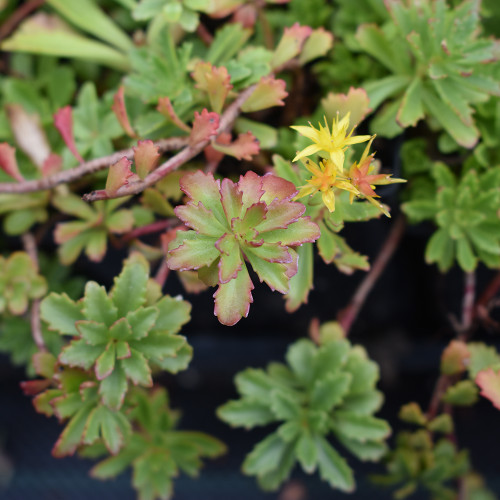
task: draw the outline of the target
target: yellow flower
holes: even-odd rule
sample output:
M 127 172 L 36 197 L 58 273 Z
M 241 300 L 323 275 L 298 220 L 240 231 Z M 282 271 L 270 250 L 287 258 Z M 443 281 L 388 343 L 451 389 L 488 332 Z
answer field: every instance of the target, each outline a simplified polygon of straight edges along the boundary
M 308 171 L 313 174 L 313 177 L 307 181 L 307 185 L 301 187 L 295 199 L 298 199 L 313 194 L 317 192 L 321 192 L 323 202 L 330 212 L 335 211 L 335 188 L 346 190 L 355 195 L 360 195 L 359 191 L 346 179 L 339 176 L 334 162 L 329 159 L 320 161 L 319 165 L 309 159 L 301 160 Z
M 292 126 L 292 128 L 315 143 L 307 147 L 296 155 L 293 162 L 321 151 L 328 153 L 331 161 L 336 165 L 341 174 L 343 170 L 344 158 L 344 152 L 350 145 L 364 142 L 370 139 L 370 135 L 352 136 L 354 128 L 348 133 L 349 125 L 350 111 L 340 121 L 338 112 L 332 123 L 332 128 L 331 132 L 325 116 L 325 126 L 319 125 L 319 129 L 315 129 L 309 122 L 309 126 Z
M 377 185 L 381 185 L 406 182 L 406 180 L 397 178 L 392 178 L 390 174 L 372 174 L 373 169 L 372 162 L 375 153 L 369 154 L 371 145 L 375 136 L 373 136 L 365 149 L 359 162 L 354 162 L 350 168 L 348 179 L 357 190 L 362 195 L 371 203 L 379 209 L 388 217 L 391 217 L 385 206 L 374 199 L 379 197 L 374 190 Z M 352 203 L 355 195 L 351 191 L 350 198 L 350 202 Z

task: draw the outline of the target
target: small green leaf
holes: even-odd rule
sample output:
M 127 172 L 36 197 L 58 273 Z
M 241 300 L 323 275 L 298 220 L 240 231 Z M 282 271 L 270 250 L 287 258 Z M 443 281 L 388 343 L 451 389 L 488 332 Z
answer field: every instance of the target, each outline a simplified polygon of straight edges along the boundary
M 470 406 L 474 404 L 478 401 L 478 389 L 476 385 L 472 381 L 468 380 L 463 380 L 458 382 L 454 385 L 448 388 L 442 399 L 444 402 L 455 405 L 460 406 Z
M 143 354 L 134 349 L 131 349 L 131 356 L 121 360 L 121 365 L 127 377 L 136 385 L 140 385 L 148 387 L 152 386 L 151 370 L 150 369 L 147 361 Z
M 81 320 L 76 323 L 77 330 L 84 341 L 89 345 L 93 346 L 106 345 L 109 339 L 108 328 L 104 324 L 91 321 Z
M 296 418 L 300 415 L 300 405 L 295 396 L 279 389 L 275 389 L 271 391 L 269 397 L 271 410 L 278 419 L 284 420 L 288 420 Z
M 422 426 L 427 424 L 427 418 L 418 404 L 413 402 L 402 406 L 398 415 L 400 419 L 406 422 Z
M 119 317 L 125 317 L 128 312 L 136 310 L 145 303 L 146 293 L 146 287 L 148 279 L 148 265 L 144 258 L 134 257 L 126 261 L 122 271 L 119 276 L 115 278 L 113 288 L 111 292 L 111 297 L 114 303 L 117 308 Z
M 76 449 L 83 439 L 83 435 L 87 419 L 92 409 L 92 405 L 85 405 L 73 416 L 61 434 L 54 447 L 51 453 L 56 457 L 62 457 L 72 455 L 76 450 Z
M 146 358 L 160 361 L 167 357 L 175 357 L 178 350 L 182 348 L 186 343 L 186 339 L 181 336 L 167 334 L 166 332 L 153 330 L 148 336 L 138 341 L 133 340 L 129 342 L 131 348 L 133 348 L 139 351 L 146 356 Z
M 347 463 L 322 436 L 315 436 L 316 445 L 318 456 L 318 465 L 321 478 L 329 483 L 333 488 L 337 488 L 342 491 L 351 492 L 354 490 L 355 486 L 352 470 Z
M 236 23 L 234 24 L 227 24 L 217 31 L 214 39 L 206 56 L 206 60 L 214 65 L 220 65 L 231 59 L 239 50 L 250 36 L 251 34 L 251 30 L 242 28 L 240 24 Z
M 454 244 L 452 239 L 450 238 L 446 229 L 442 228 L 435 232 L 430 239 L 427 245 L 425 253 L 425 259 L 427 263 L 437 263 L 441 271 L 444 272 L 450 268 L 453 262 L 454 252 Z
M 361 442 L 356 440 L 350 439 L 343 435 L 337 435 L 337 439 L 354 455 L 359 459 L 363 461 L 369 461 L 378 462 L 388 451 L 388 447 L 384 442 L 374 441 L 369 441 Z
M 60 362 L 67 365 L 81 367 L 87 370 L 91 368 L 99 356 L 102 352 L 102 346 L 95 346 L 89 345 L 82 339 L 72 341 L 70 344 L 63 348 L 59 357 Z
M 190 319 L 191 304 L 183 299 L 179 296 L 175 297 L 165 296 L 160 301 L 155 304 L 155 308 L 160 312 L 155 324 L 155 329 L 167 331 L 170 334 L 174 334 L 178 332 L 184 324 L 186 324 Z
M 419 78 L 415 78 L 406 90 L 397 115 L 397 122 L 403 127 L 416 126 L 417 122 L 424 118 L 425 114 L 423 109 L 421 96 L 422 82 Z
M 242 467 L 244 473 L 251 475 L 262 475 L 276 468 L 279 463 L 286 448 L 286 444 L 277 433 L 272 433 L 263 440 L 259 442 L 247 456 Z
M 384 439 L 390 435 L 391 430 L 387 422 L 383 420 L 367 415 L 360 415 L 347 411 L 337 410 L 332 418 L 332 425 L 336 432 L 349 438 L 360 442 L 373 441 L 379 441 Z
M 265 402 L 269 403 L 269 398 L 271 390 L 275 387 L 275 383 L 271 377 L 262 369 L 257 369 L 249 368 L 237 374 L 235 378 L 235 383 L 239 393 L 244 396 L 260 402 Z
M 214 296 L 215 300 L 215 313 L 221 323 L 228 326 L 232 326 L 242 318 L 248 315 L 250 304 L 253 300 L 251 292 L 254 288 L 244 262 L 243 266 L 236 278 L 224 284 L 220 284 Z
M 130 325 L 132 333 L 132 338 L 135 340 L 139 340 L 147 336 L 149 331 L 154 327 L 160 313 L 156 307 L 148 307 L 146 308 L 142 308 L 129 312 L 126 317 L 127 320 Z
M 312 379 L 314 371 L 314 361 L 317 354 L 316 349 L 313 343 L 306 339 L 301 339 L 290 346 L 286 354 L 286 360 L 300 381 L 307 385 Z
M 460 266 L 464 271 L 471 272 L 476 268 L 477 264 L 477 260 L 467 239 L 464 237 L 457 240 L 457 259 Z
M 444 414 L 439 415 L 428 423 L 428 429 L 432 432 L 439 432 L 445 434 L 449 434 L 453 433 L 454 428 L 453 421 L 450 415 L 446 413 L 442 413 Z
M 316 443 L 313 436 L 311 436 L 308 432 L 304 432 L 300 437 L 297 442 L 295 450 L 296 454 L 298 460 L 305 472 L 312 473 L 315 469 L 317 465 L 318 455 L 318 451 L 316 447 Z
M 41 318 L 48 323 L 49 329 L 57 331 L 62 334 L 77 336 L 79 335 L 74 322 L 84 319 L 83 315 L 81 311 L 81 306 L 74 302 L 65 294 L 60 294 L 50 293 L 41 303 L 40 312 L 41 310 Z
M 296 249 L 298 256 L 298 271 L 289 281 L 289 289 L 286 295 L 286 310 L 289 312 L 293 312 L 302 304 L 307 302 L 309 293 L 313 286 L 313 245 L 310 243 L 305 243 Z
M 176 353 L 174 357 L 166 357 L 162 360 L 154 359 L 153 362 L 163 370 L 167 371 L 174 374 L 187 368 L 192 358 L 193 353 L 193 349 L 189 344 L 185 343 L 180 348 Z
M 479 372 L 488 368 L 496 369 L 500 368 L 500 356 L 494 346 L 488 346 L 480 342 L 474 342 L 466 344 L 470 354 L 470 358 L 468 366 L 469 375 L 474 380 Z
M 98 380 L 102 380 L 109 376 L 112 372 L 115 366 L 116 350 L 115 343 L 112 341 L 108 343 L 108 344 L 102 354 L 98 357 L 96 361 L 95 370 L 96 376 Z
M 322 379 L 316 379 L 311 394 L 311 399 L 310 403 L 312 408 L 316 410 L 329 412 L 342 401 L 343 397 L 348 391 L 352 378 L 350 374 L 346 373 L 331 373 Z
M 256 426 L 265 425 L 276 420 L 276 416 L 270 411 L 268 404 L 257 401 L 253 401 L 249 399 L 238 400 L 230 401 L 217 409 L 217 414 L 220 419 L 233 426 L 243 427 L 249 429 Z
M 117 365 L 111 374 L 100 382 L 99 393 L 102 398 L 102 402 L 111 409 L 118 410 L 122 405 L 128 386 L 126 376 L 121 367 Z
M 82 302 L 82 311 L 86 318 L 104 324 L 109 327 L 112 323 L 118 319 L 117 314 L 117 308 L 116 308 L 107 294 L 105 288 L 92 281 L 86 283 L 84 298 Z

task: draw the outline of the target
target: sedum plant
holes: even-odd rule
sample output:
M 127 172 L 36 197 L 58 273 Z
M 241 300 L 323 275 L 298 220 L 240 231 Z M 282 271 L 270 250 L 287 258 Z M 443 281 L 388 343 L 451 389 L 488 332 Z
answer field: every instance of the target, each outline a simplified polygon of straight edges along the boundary
M 324 335 L 324 339 L 319 346 L 306 339 L 299 340 L 290 346 L 286 355 L 287 364 L 272 363 L 265 369 L 247 369 L 236 376 L 235 381 L 240 399 L 230 401 L 218 409 L 218 416 L 231 425 L 249 428 L 270 424 L 279 424 L 275 431 L 259 442 L 247 456 L 243 464 L 243 473 L 257 476 L 260 485 L 267 490 L 276 490 L 289 476 L 297 461 L 304 471 L 310 474 L 318 470 L 322 479 L 328 482 L 332 487 L 348 492 L 353 491 L 355 485 L 352 468 L 327 438 L 333 437 L 347 450 L 361 460 L 378 460 L 386 451 L 385 440 L 391 432 L 388 423 L 373 416 L 382 404 L 382 395 L 375 387 L 379 375 L 377 365 L 369 359 L 362 346 L 352 346 L 347 339 Z M 329 331 L 327 324 L 322 329 Z
M 288 292 L 289 279 L 296 274 L 298 257 L 295 248 L 305 243 L 314 241 L 320 236 L 317 225 L 302 215 L 306 209 L 303 205 L 290 201 L 296 193 L 294 185 L 281 178 L 268 174 L 262 177 L 250 172 L 240 177 L 238 184 L 229 180 L 217 181 L 212 176 L 199 173 L 187 174 L 180 180 L 181 188 L 189 198 L 188 204 L 175 208 L 176 214 L 191 230 L 177 232 L 177 238 L 169 245 L 168 264 L 172 270 L 197 270 L 199 278 L 210 286 L 218 285 L 215 297 L 215 313 L 221 323 L 231 326 L 247 316 L 252 298 L 251 291 L 253 287 L 245 261 L 247 260 L 261 281 L 266 283 L 271 289 L 284 293 Z
M 314 481 L 323 480 L 326 487 L 361 496 L 356 460 L 380 462 L 375 481 L 394 488 L 395 499 L 422 493 L 436 499 L 495 499 L 472 467 L 476 451 L 461 450 L 461 411 L 475 412 L 470 434 L 482 421 L 481 400 L 491 412 L 500 409 L 500 356 L 493 345 L 499 328 L 498 313 L 499 272 L 499 81 L 498 8 L 493 0 L 225 0 L 53 0 L 25 2 L 0 0 L 0 212 L 4 237 L 0 238 L 0 350 L 26 369 L 27 380 L 21 384 L 39 414 L 57 419 L 61 430 L 52 450 L 53 457 L 79 456 L 93 461 L 91 476 L 107 480 L 128 472 L 140 500 L 183 498 L 185 483 L 173 486 L 179 474 L 196 477 L 206 459 L 221 456 L 244 429 L 262 428 L 242 466 L 263 490 L 279 490 L 279 498 L 293 497 L 295 486 L 312 498 Z M 447 337 L 427 409 L 412 402 L 401 407 L 400 418 L 415 428 L 409 432 L 374 415 L 391 396 L 389 383 L 377 387 L 380 357 L 389 375 L 396 360 L 389 358 L 413 325 L 395 323 L 415 310 L 426 329 Z M 199 365 L 191 367 L 192 345 L 204 345 L 206 331 L 231 346 L 231 332 L 250 342 L 251 334 L 291 339 L 283 363 L 271 362 L 264 368 L 234 368 L 237 396 L 217 409 L 218 418 L 237 429 L 214 437 L 206 433 L 217 397 L 212 377 L 203 377 L 203 398 L 183 389 L 197 383 Z M 171 403 L 184 395 L 194 399 L 197 430 L 188 429 Z M 459 275 L 465 281 L 459 305 L 436 294 Z M 215 287 L 215 319 L 190 306 L 195 293 L 207 304 L 209 287 Z M 409 249 L 419 288 L 411 287 L 400 267 Z M 441 288 L 428 285 L 437 276 L 416 263 L 418 254 L 444 274 Z M 290 322 L 282 321 L 280 302 L 261 300 L 268 289 L 282 293 Z M 384 298 L 383 286 L 397 288 L 398 304 Z M 399 248 L 397 273 L 382 273 Z M 368 331 L 373 342 L 373 361 L 362 345 Z M 234 371 L 224 358 L 215 373 Z M 390 349 L 378 348 L 390 329 Z M 401 305 L 410 288 L 412 309 Z M 6 496 L 18 497 L 15 479 Z M 294 476 L 296 463 L 310 477 Z M 430 322 L 440 316 L 450 327 Z M 376 297 L 368 296 L 380 279 Z M 194 355 L 207 356 L 201 346 Z M 421 225 L 406 232 L 408 223 Z
M 0 313 L 8 312 L 13 315 L 22 315 L 27 311 L 30 299 L 38 299 L 44 296 L 47 290 L 47 284 L 45 278 L 38 273 L 38 270 L 28 254 L 24 252 L 14 252 L 6 259 L 0 256 Z
M 446 165 L 439 163 L 432 166 L 432 174 L 434 181 L 439 188 L 431 199 L 411 200 L 403 205 L 403 209 L 412 221 L 430 219 L 436 222 L 438 229 L 432 236 L 427 245 L 425 257 L 429 263 L 436 262 L 442 271 L 448 270 L 456 260 L 464 271 L 471 271 L 475 269 L 479 260 L 490 267 L 497 268 L 500 264 L 499 238 L 500 220 L 498 214 L 500 207 L 500 195 L 496 186 L 500 180 L 500 171 L 498 167 L 489 169 L 487 172 L 479 173 L 475 170 L 468 170 L 458 179 Z
M 41 316 L 51 329 L 74 338 L 62 349 L 59 359 L 60 364 L 92 371 L 98 382 L 98 391 L 103 404 L 113 409 L 120 409 L 130 383 L 148 387 L 152 385 L 151 370 L 154 365 L 176 372 L 190 361 L 190 349 L 184 337 L 176 335 L 182 324 L 189 320 L 189 304 L 167 296 L 162 298 L 159 287 L 148 279 L 149 266 L 141 255 L 131 257 L 125 264 L 122 272 L 116 279 L 112 289 L 108 295 L 103 287 L 91 281 L 86 284 L 84 297 L 77 303 L 64 294 L 50 294 L 41 302 Z M 169 364 L 169 358 L 175 358 Z
M 480 36 L 480 3 L 475 0 L 464 1 L 455 7 L 449 5 L 445 0 L 416 2 L 405 0 L 388 0 L 386 6 L 392 21 L 380 26 L 369 24 L 361 26 L 357 33 L 357 40 L 362 49 L 371 55 L 392 74 L 375 82 L 367 83 L 365 87 L 370 97 L 372 107 L 376 107 L 385 101 L 389 101 L 373 123 L 374 131 L 389 136 L 396 136 L 404 128 L 414 126 L 424 118 L 439 125 L 460 145 L 470 148 L 476 144 L 479 136 L 473 117 L 475 104 L 487 101 L 490 95 L 499 95 L 500 88 L 488 65 L 498 60 L 498 41 Z

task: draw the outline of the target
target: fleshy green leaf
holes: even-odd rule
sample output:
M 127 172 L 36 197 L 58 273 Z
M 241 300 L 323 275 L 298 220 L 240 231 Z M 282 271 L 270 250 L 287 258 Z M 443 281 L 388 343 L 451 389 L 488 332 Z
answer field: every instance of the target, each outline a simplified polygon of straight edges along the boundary
M 230 401 L 224 405 L 218 408 L 217 413 L 218 417 L 222 420 L 233 426 L 239 426 L 248 429 L 252 428 L 256 426 L 265 425 L 272 422 L 276 419 L 275 415 L 270 411 L 268 404 L 257 401 L 253 401 L 250 399 L 243 399 L 241 400 Z
M 48 323 L 50 329 L 57 331 L 62 334 L 78 336 L 78 332 L 75 326 L 75 322 L 84 319 L 83 315 L 81 311 L 81 306 L 74 302 L 65 294 L 58 294 L 52 293 L 42 301 L 40 309 L 41 313 L 41 318 Z

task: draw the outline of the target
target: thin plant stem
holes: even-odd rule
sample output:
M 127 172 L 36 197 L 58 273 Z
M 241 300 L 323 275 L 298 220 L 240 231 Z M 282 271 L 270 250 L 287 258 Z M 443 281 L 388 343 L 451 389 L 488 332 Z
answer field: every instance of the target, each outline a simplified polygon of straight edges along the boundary
M 166 258 L 164 258 L 161 263 L 155 275 L 155 281 L 163 288 L 164 285 L 168 277 L 170 270 L 168 266 Z
M 0 27 L 0 40 L 6 37 L 32 12 L 44 4 L 45 0 L 31 0 L 19 6 L 10 16 Z
M 456 326 L 458 340 L 467 341 L 472 332 L 475 306 L 474 306 L 476 283 L 475 272 L 468 272 L 464 274 L 464 287 L 462 303 L 462 318 L 461 323 Z M 441 401 L 448 388 L 457 381 L 457 376 L 453 375 L 441 374 L 436 383 L 431 399 L 427 413 L 429 419 L 434 418 L 438 413 L 441 405 Z
M 166 219 L 164 220 L 160 220 L 144 226 L 139 227 L 127 233 L 122 236 L 121 241 L 126 242 L 140 237 L 146 235 L 158 232 L 163 231 L 170 228 L 179 223 L 178 219 Z
M 174 171 L 191 159 L 196 156 L 210 143 L 210 139 L 206 139 L 196 144 L 187 146 L 179 152 L 150 173 L 142 180 L 121 186 L 117 191 L 112 194 L 108 194 L 105 190 L 97 190 L 84 195 L 83 199 L 88 202 L 121 197 L 137 194 L 141 192 L 148 187 L 153 185 L 171 172 Z M 221 117 L 219 129 L 220 133 L 231 127 L 238 114 L 243 103 L 248 99 L 255 89 L 256 85 L 252 85 L 243 91 L 236 99 L 226 110 Z
M 119 151 L 107 156 L 91 160 L 71 169 L 62 171 L 57 173 L 40 179 L 17 182 L 0 183 L 0 193 L 24 193 L 41 191 L 50 189 L 60 184 L 65 184 L 80 179 L 80 178 L 104 169 L 117 162 L 124 157 L 130 160 L 134 155 L 134 148 L 127 148 L 129 149 Z M 188 137 L 172 137 L 154 142 L 161 152 L 180 149 L 186 145 L 188 141 Z
M 462 318 L 461 331 L 459 336 L 460 340 L 465 340 L 470 333 L 473 324 L 475 305 L 474 305 L 476 290 L 476 277 L 475 272 L 466 272 L 465 277 L 464 294 L 462 304 Z
M 39 351 L 46 351 L 46 347 L 44 341 L 42 333 L 40 315 L 40 299 L 33 299 L 30 310 L 30 321 L 32 337 Z M 36 240 L 32 233 L 29 232 L 22 235 L 22 240 L 24 249 L 31 259 L 37 271 L 39 270 L 39 264 Z
M 388 236 L 374 262 L 371 268 L 352 297 L 348 305 L 338 313 L 337 318 L 347 336 L 352 325 L 356 319 L 370 292 L 387 265 L 397 248 L 405 230 L 406 224 L 404 216 L 400 215 L 393 225 Z

